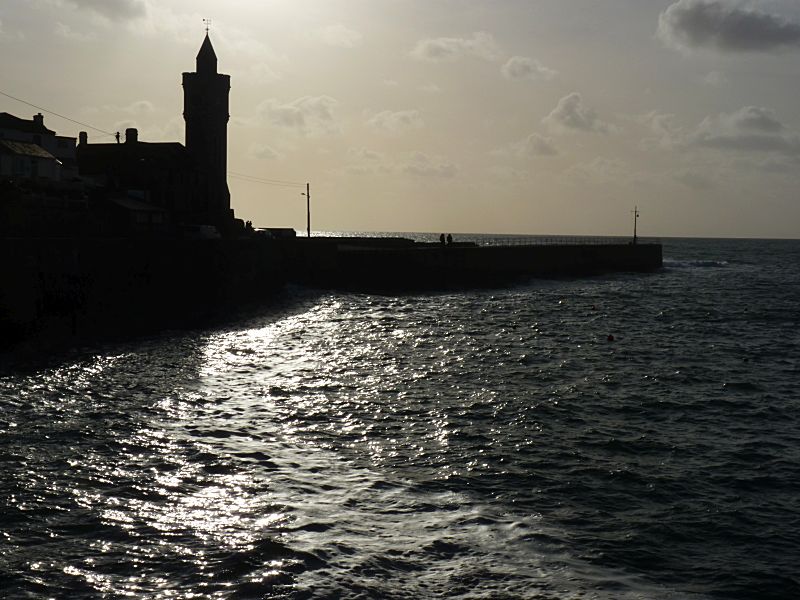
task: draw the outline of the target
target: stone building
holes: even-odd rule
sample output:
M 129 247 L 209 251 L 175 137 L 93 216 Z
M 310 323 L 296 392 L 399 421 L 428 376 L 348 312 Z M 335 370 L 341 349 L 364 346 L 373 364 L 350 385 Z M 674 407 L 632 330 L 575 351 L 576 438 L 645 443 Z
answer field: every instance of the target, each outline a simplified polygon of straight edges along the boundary
M 196 207 L 202 212 L 207 214 L 211 224 L 223 223 L 234 218 L 230 206 L 230 195 L 227 184 L 227 126 L 229 119 L 229 103 L 230 75 L 217 73 L 217 57 L 207 34 L 196 58 L 196 72 L 183 72 L 182 79 L 184 94 L 184 112 L 186 149 L 193 163 L 205 177 L 200 195 L 195 200 Z
M 80 133 L 77 154 L 81 177 L 104 189 L 107 196 L 119 206 L 136 206 L 141 214 L 146 206 L 160 209 L 174 226 L 192 225 L 212 226 L 224 234 L 235 230 L 237 224 L 230 206 L 230 196 L 227 184 L 227 131 L 230 76 L 217 73 L 217 57 L 207 34 L 196 58 L 196 72 L 183 73 L 184 101 L 184 116 L 186 123 L 185 146 L 178 142 L 146 142 L 139 140 L 138 131 L 132 127 L 126 130 L 124 142 L 91 144 L 85 131 Z
M 77 176 L 76 149 L 76 138 L 57 135 L 44 125 L 44 116 L 40 113 L 28 120 L 3 112 L 0 116 L 0 176 L 20 180 L 73 181 Z

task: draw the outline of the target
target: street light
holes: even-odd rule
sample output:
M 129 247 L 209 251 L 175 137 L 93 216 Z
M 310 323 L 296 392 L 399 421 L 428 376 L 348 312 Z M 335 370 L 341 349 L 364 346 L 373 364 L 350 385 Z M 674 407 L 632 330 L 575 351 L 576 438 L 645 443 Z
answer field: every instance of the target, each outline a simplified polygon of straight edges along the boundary
M 300 194 L 306 197 L 307 201 L 307 237 L 310 238 L 311 236 L 311 225 L 310 202 L 310 185 L 308 182 L 306 185 L 306 192 Z

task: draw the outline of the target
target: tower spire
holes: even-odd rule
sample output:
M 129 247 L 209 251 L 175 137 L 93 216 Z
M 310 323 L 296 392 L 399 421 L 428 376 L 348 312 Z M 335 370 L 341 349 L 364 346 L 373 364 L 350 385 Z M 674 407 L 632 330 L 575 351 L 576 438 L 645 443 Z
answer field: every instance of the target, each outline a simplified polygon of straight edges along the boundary
M 217 73 L 217 57 L 209 36 L 207 27 L 206 35 L 196 58 L 196 73 Z

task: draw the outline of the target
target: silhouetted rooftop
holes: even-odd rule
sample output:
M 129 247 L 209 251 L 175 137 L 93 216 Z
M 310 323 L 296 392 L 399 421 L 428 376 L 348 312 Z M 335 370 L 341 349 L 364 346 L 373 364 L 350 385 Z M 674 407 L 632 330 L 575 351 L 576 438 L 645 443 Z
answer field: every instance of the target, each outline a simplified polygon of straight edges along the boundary
M 134 143 L 117 143 L 85 144 L 78 146 L 78 161 L 81 173 L 87 175 L 105 173 L 112 171 L 119 167 L 121 163 L 136 161 L 143 164 L 152 163 L 163 169 L 185 167 L 188 162 L 188 158 L 185 147 L 180 142 L 167 142 L 151 143 L 138 141 Z
M 0 115 L 0 128 L 12 129 L 28 133 L 55 134 L 55 132 L 45 127 L 42 122 L 38 122 L 34 119 L 30 120 L 20 118 L 5 112 L 1 112 Z
M 0 140 L 0 153 L 17 155 L 18 156 L 29 156 L 50 159 L 55 159 L 54 156 L 36 144 L 31 143 L 6 140 Z

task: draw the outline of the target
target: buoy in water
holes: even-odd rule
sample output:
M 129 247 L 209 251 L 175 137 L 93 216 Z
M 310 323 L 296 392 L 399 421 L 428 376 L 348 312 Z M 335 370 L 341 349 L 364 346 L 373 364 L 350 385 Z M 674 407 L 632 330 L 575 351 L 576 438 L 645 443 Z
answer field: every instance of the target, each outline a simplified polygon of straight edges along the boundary
M 616 341 L 615 340 L 615 338 L 613 334 L 609 334 L 607 337 L 607 341 L 610 342 Z

